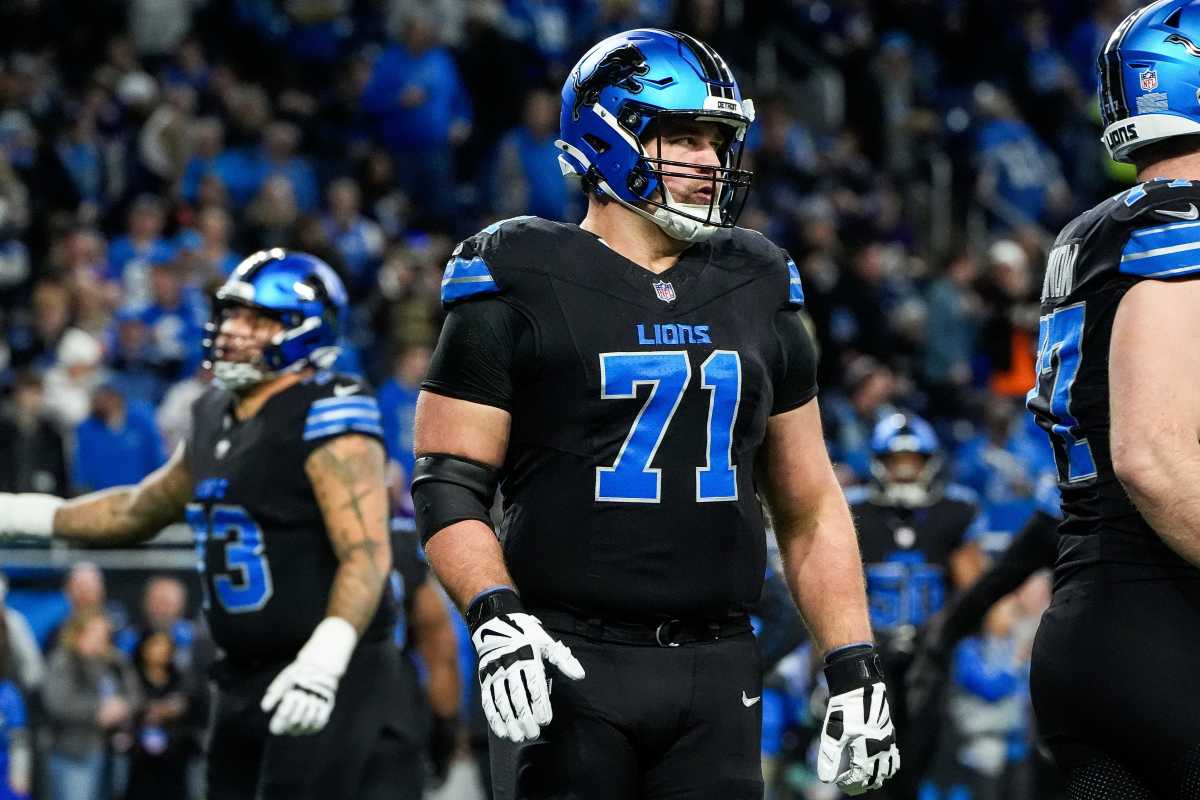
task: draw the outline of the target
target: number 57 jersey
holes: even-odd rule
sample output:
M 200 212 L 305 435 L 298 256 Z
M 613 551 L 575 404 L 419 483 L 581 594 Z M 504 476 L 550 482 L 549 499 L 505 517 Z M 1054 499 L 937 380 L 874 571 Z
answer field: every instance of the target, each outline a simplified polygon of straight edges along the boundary
M 1068 580 L 1104 580 L 1161 577 L 1200 577 L 1190 565 L 1168 548 L 1136 509 L 1115 474 L 1111 461 L 1108 364 L 1110 340 L 1117 308 L 1125 293 L 1139 281 L 1200 278 L 1200 185 L 1184 180 L 1158 180 L 1139 185 L 1102 203 L 1065 226 L 1049 255 L 1042 295 L 1036 386 L 1028 393 L 1027 406 L 1050 437 L 1058 470 L 1064 521 L 1060 524 L 1056 585 Z
M 310 454 L 337 436 L 356 434 L 382 439 L 378 406 L 366 387 L 351 377 L 320 372 L 271 396 L 255 416 L 240 422 L 233 415 L 233 396 L 214 386 L 193 403 L 193 426 L 185 450 L 187 466 L 194 482 L 193 501 L 186 506 L 186 519 L 195 536 L 206 616 L 215 640 L 231 661 L 246 663 L 292 659 L 324 616 L 338 563 L 304 465 Z M 363 639 L 389 636 L 396 615 L 387 591 Z
M 501 535 L 507 564 L 528 607 L 555 606 L 626 619 L 728 613 L 758 599 L 765 569 L 764 523 L 755 487 L 754 464 L 770 416 L 807 404 L 816 394 L 814 345 L 796 310 L 803 300 L 798 271 L 787 255 L 756 233 L 734 228 L 692 247 L 667 271 L 656 275 L 636 265 L 578 226 L 520 217 L 493 226 L 463 243 L 448 264 L 443 282 L 443 300 L 450 310 L 424 388 L 429 392 L 506 409 L 512 416 L 501 486 L 505 504 Z

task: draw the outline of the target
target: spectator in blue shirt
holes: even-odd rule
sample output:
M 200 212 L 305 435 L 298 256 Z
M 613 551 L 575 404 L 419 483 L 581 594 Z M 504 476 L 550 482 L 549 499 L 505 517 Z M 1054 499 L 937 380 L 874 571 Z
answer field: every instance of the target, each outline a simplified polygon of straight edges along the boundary
M 386 240 L 382 230 L 378 224 L 361 213 L 361 191 L 356 181 L 350 178 L 340 178 L 331 183 L 327 191 L 328 213 L 321 219 L 325 237 L 337 252 L 345 269 L 348 288 L 352 297 L 360 297 L 372 287 L 383 256 Z
M 374 118 L 381 141 L 394 155 L 399 179 L 410 196 L 419 199 L 417 205 L 434 220 L 445 225 L 453 221 L 454 147 L 465 139 L 470 130 L 471 116 L 470 101 L 450 51 L 437 42 L 435 28 L 425 12 L 414 10 L 406 22 L 402 41 L 389 44 L 378 57 L 361 99 L 363 109 Z
M 150 276 L 151 292 L 150 302 L 139 309 L 138 318 L 151 329 L 150 343 L 152 359 L 164 369 L 169 380 L 173 382 L 192 374 L 199 365 L 202 353 L 202 332 L 208 318 L 208 309 L 202 292 L 198 288 L 184 286 L 173 261 L 158 262 L 152 267 Z
M 577 194 L 570 190 L 558 164 L 558 151 L 554 144 L 558 133 L 559 98 L 557 94 L 543 89 L 535 89 L 527 95 L 522 125 L 506 134 L 499 144 L 493 191 L 493 207 L 498 217 L 508 217 L 529 214 L 555 220 L 569 220 L 568 202 Z
M 154 423 L 153 416 L 140 405 L 129 404 L 120 389 L 111 383 L 102 385 L 93 394 L 91 415 L 77 427 L 74 460 L 76 490 L 81 493 L 140 482 L 148 474 L 166 461 L 161 437 Z
M 978 434 L 962 443 L 955 454 L 954 480 L 977 492 L 993 530 L 999 532 L 1015 532 L 1022 526 L 1036 507 L 1035 491 L 1040 475 L 1054 469 L 1052 452 L 1046 436 L 1016 402 L 1004 397 L 991 396 L 985 404 L 981 429 Z
M 128 399 L 154 406 L 163 397 L 170 383 L 163 371 L 154 360 L 151 344 L 151 333 L 147 325 L 140 318 L 138 309 L 124 309 L 118 310 L 108 335 L 107 349 L 110 354 L 109 364 L 112 370 L 112 380 Z
M 189 203 L 196 203 L 202 181 L 207 175 L 217 172 L 219 158 L 224 151 L 224 127 L 220 119 L 213 117 L 201 117 L 192 122 L 190 133 L 193 144 L 192 154 L 186 163 L 180 186 L 180 196 Z
M 229 213 L 223 207 L 211 206 L 203 209 L 196 218 L 196 233 L 199 238 L 192 253 L 193 269 L 192 279 L 188 284 L 205 288 L 214 283 L 221 283 L 230 275 L 243 257 L 231 249 L 233 226 Z
M 975 153 L 979 165 L 978 192 L 981 199 L 998 218 L 1002 229 L 1012 229 L 1030 225 L 1051 225 L 1057 223 L 1070 202 L 1070 192 L 1063 178 L 1056 157 L 1018 115 L 1010 99 L 1001 90 L 988 86 L 981 86 L 976 89 L 976 96 L 984 121 L 976 134 Z
M 377 398 L 380 409 L 393 487 L 398 488 L 396 504 L 400 509 L 411 508 L 407 490 L 415 460 L 413 449 L 413 421 L 420 384 L 428 369 L 431 353 L 429 346 L 425 344 L 412 344 L 401 350 L 394 359 L 392 376 L 378 389 Z
M 162 235 L 165 222 L 165 209 L 161 199 L 153 195 L 142 195 L 135 200 L 129 213 L 128 234 L 113 239 L 108 248 L 108 278 L 122 283 L 125 303 L 141 304 L 149 300 L 149 270 L 153 262 L 174 257 L 174 246 Z
M 262 174 L 259 183 L 275 176 L 285 176 L 292 185 L 298 207 L 304 214 L 315 210 L 319 200 L 319 189 L 315 172 L 307 160 L 299 156 L 300 132 L 295 124 L 284 121 L 274 121 L 266 128 L 261 149 L 257 157 L 260 162 Z

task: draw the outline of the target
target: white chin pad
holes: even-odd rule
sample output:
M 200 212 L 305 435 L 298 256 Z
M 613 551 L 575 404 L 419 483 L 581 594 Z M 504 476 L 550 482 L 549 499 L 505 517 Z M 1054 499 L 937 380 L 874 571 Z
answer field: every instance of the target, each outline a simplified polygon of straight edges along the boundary
M 256 365 L 251 363 L 222 361 L 216 361 L 213 366 L 213 377 L 226 390 L 236 392 L 261 382 L 266 378 L 266 374 Z
M 686 242 L 697 242 L 706 240 L 714 234 L 719 226 L 698 220 L 709 218 L 711 206 L 707 205 L 667 202 L 670 210 L 659 207 L 654 209 L 653 220 L 669 237 Z M 699 218 L 692 219 L 688 216 Z

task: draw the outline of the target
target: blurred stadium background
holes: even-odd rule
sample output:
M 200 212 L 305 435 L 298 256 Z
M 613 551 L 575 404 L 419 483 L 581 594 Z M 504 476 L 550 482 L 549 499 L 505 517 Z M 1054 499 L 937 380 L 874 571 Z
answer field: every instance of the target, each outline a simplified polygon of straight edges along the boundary
M 583 200 L 555 163 L 559 89 L 567 69 L 590 44 L 611 33 L 639 26 L 680 28 L 721 51 L 759 110 L 747 156 L 757 179 L 741 224 L 760 230 L 790 251 L 800 268 L 822 355 L 820 379 L 828 445 L 846 486 L 869 481 L 869 430 L 894 408 L 915 411 L 935 423 L 945 454 L 945 476 L 977 492 L 982 509 L 980 546 L 996 554 L 1033 511 L 1037 486 L 1053 474 L 1048 444 L 1021 407 L 1033 377 L 1043 256 L 1059 225 L 1133 180 L 1103 153 L 1095 91 L 1094 56 L 1133 0 L 177 0 L 6 0 L 0 14 L 0 490 L 78 493 L 136 481 L 160 464 L 187 428 L 187 406 L 204 385 L 200 343 L 210 289 L 248 252 L 285 245 L 320 254 L 345 277 L 355 304 L 340 368 L 365 374 L 381 392 L 402 518 L 413 403 L 440 324 L 438 292 L 442 266 L 456 241 L 497 219 L 525 213 L 578 221 Z M 987 636 L 973 673 L 953 671 L 943 755 L 922 800 L 1032 796 L 1015 788 L 1033 766 L 1025 683 L 1029 642 L 1049 590 L 1044 576 L 1025 587 Z M 191 597 L 160 589 L 186 618 L 197 616 L 193 556 L 188 533 L 172 530 L 137 552 L 2 549 L 10 621 L 19 613 L 52 665 L 63 620 L 83 603 L 107 607 L 121 648 L 131 653 L 149 577 L 173 574 Z M 803 648 L 774 675 L 764 746 L 775 776 L 771 797 L 822 797 L 806 766 L 810 676 Z M 483 729 L 463 722 L 461 758 L 440 797 L 478 797 L 469 753 Z M 34 709 L 45 706 L 45 676 L 26 652 L 7 659 L 11 677 Z M 119 799 L 132 730 L 99 739 Z M 36 718 L 43 761 L 58 745 L 50 716 Z M 43 769 L 36 796 L 48 798 L 59 773 Z

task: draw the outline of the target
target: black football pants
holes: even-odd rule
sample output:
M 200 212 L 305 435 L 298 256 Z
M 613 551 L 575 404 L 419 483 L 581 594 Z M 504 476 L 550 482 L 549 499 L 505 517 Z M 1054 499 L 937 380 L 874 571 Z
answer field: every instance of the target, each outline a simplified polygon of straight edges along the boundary
M 222 800 L 421 800 L 424 767 L 421 755 L 421 743 L 410 728 L 420 717 L 411 708 L 410 683 L 398 662 L 400 655 L 391 643 L 360 643 L 340 683 L 329 723 L 317 734 L 305 736 L 273 736 L 268 729 L 269 717 L 259 706 L 267 687 L 286 663 L 249 671 L 227 669 L 220 674 L 208 755 L 208 796 Z
M 1058 590 L 1042 619 L 1033 647 L 1031 690 L 1039 731 L 1067 780 L 1067 800 L 1200 800 L 1200 581 L 1143 580 L 1069 585 Z
M 569 646 L 586 671 L 586 678 L 574 683 L 550 668 L 553 720 L 534 743 L 515 744 L 490 735 L 494 800 L 761 800 L 763 789 L 760 761 L 762 675 L 756 638 L 749 632 L 719 640 L 664 647 L 614 643 L 551 630 L 551 634 Z

